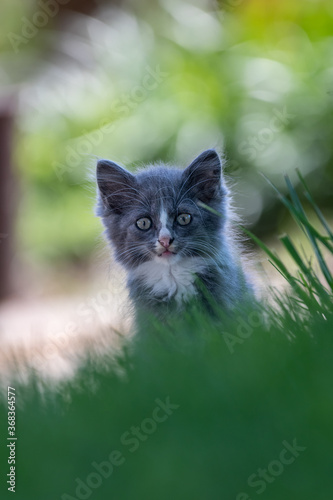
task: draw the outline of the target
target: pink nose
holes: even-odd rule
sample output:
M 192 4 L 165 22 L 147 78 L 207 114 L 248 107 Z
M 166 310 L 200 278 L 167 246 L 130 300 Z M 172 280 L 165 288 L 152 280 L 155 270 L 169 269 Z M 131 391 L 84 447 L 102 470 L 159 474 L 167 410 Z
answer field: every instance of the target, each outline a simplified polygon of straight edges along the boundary
M 158 240 L 159 242 L 164 248 L 168 248 L 171 244 L 173 240 L 169 237 L 162 237 Z

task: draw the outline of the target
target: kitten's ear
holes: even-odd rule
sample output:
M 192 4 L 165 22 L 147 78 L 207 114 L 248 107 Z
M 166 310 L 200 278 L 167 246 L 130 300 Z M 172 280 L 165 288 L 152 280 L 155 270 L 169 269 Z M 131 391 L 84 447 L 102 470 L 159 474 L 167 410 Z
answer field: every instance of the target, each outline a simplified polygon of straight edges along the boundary
M 136 182 L 135 176 L 117 164 L 113 162 L 104 159 L 98 161 L 96 175 L 101 198 L 105 207 L 106 207 L 117 213 L 121 213 L 124 207 L 128 206 L 135 195 L 136 190 L 135 186 Z
M 218 154 L 215 150 L 206 150 L 197 157 L 184 171 L 182 176 L 185 190 L 187 190 L 190 195 L 196 197 L 203 202 L 206 203 L 218 196 L 222 196 L 225 191 L 222 187 L 222 166 L 220 158 Z

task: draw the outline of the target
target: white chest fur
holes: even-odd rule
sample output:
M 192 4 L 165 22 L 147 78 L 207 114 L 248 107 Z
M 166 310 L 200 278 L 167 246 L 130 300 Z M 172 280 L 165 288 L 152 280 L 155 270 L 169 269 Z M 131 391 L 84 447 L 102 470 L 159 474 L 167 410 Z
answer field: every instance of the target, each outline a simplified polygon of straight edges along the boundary
M 195 277 L 195 273 L 202 271 L 205 266 L 203 259 L 199 257 L 194 257 L 181 259 L 176 256 L 169 258 L 157 257 L 153 260 L 142 264 L 134 271 L 134 277 L 142 280 L 146 286 L 150 288 L 153 295 L 163 297 L 166 299 L 175 298 L 178 303 L 186 301 L 197 292 L 194 285 Z

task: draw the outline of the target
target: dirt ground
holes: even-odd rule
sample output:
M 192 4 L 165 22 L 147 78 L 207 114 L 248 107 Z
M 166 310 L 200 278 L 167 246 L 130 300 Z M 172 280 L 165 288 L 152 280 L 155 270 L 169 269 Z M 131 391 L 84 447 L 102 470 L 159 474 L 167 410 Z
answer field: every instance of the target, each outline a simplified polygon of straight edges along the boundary
M 115 274 L 113 276 L 97 277 L 80 291 L 73 292 L 69 284 L 70 292 L 53 295 L 15 297 L 0 304 L 0 379 L 3 385 L 13 378 L 23 380 L 27 379 L 29 371 L 33 371 L 44 379 L 60 380 L 72 377 L 86 353 L 105 353 L 113 349 L 117 349 L 133 330 L 132 319 L 132 312 L 122 276 Z

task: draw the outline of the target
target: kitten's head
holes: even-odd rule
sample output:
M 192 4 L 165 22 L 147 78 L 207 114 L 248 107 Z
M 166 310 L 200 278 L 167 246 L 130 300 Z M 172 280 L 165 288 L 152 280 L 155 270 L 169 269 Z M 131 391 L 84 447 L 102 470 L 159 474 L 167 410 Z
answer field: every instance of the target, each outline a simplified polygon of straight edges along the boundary
M 154 260 L 164 264 L 171 264 L 192 256 L 215 257 L 220 244 L 220 240 L 226 217 L 226 188 L 222 180 L 222 171 L 220 158 L 215 150 L 207 150 L 201 154 L 184 170 L 156 166 L 148 168 L 134 175 L 118 165 L 107 160 L 100 160 L 97 165 L 97 180 L 99 191 L 97 213 L 103 220 L 107 236 L 115 250 L 117 260 L 128 268 L 133 268 L 144 262 Z M 221 214 L 221 217 L 206 209 L 204 204 Z

